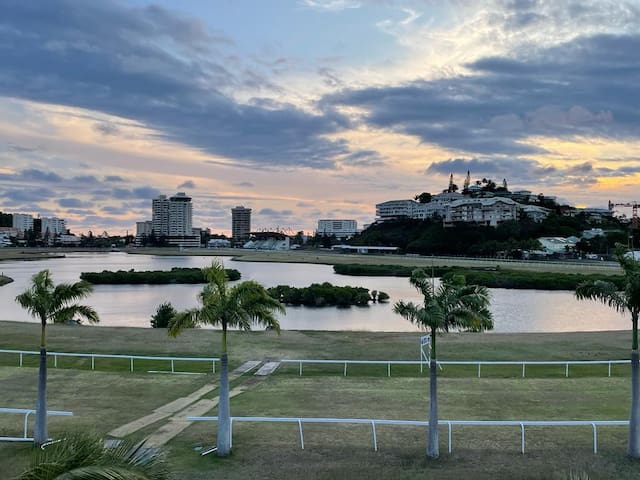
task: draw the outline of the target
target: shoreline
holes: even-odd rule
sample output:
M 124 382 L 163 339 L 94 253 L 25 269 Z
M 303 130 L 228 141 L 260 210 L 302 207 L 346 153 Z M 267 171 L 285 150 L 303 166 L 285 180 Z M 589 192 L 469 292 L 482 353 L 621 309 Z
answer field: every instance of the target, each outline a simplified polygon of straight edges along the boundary
M 227 248 L 214 249 L 200 248 L 187 249 L 159 248 L 144 248 L 116 250 L 122 253 L 137 255 L 178 256 L 216 256 L 231 257 L 234 261 L 247 262 L 321 264 L 327 265 L 344 264 L 389 265 L 409 266 L 427 268 L 434 266 L 489 268 L 494 268 L 498 266 L 502 269 L 556 273 L 596 274 L 611 275 L 621 274 L 621 269 L 616 262 L 578 261 L 523 261 L 488 258 L 476 258 L 432 256 L 355 254 L 338 253 L 324 250 L 298 250 L 278 251 L 250 250 Z M 65 258 L 66 254 L 77 252 L 103 254 L 113 252 L 109 249 L 51 248 L 53 249 L 16 250 L 0 249 L 0 261 L 31 260 L 39 260 L 57 258 Z
M 338 264 L 362 264 L 369 265 L 378 264 L 421 267 L 426 268 L 433 266 L 449 266 L 490 268 L 498 266 L 503 269 L 557 273 L 599 274 L 612 275 L 620 274 L 621 270 L 618 264 L 614 262 L 585 262 L 521 261 L 498 259 L 490 259 L 434 256 L 432 257 L 404 255 L 345 254 L 319 250 L 301 250 L 275 251 L 232 249 L 186 249 L 182 250 L 152 249 L 144 249 L 126 250 L 129 254 L 197 256 L 230 256 L 235 261 L 249 262 L 300 263 L 333 265 Z

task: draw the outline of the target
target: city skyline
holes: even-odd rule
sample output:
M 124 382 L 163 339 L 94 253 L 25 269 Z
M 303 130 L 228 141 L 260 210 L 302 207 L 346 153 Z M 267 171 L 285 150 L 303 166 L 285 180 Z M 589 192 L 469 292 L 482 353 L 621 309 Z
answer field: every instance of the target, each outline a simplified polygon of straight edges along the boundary
M 313 232 L 320 218 L 353 218 L 360 226 L 374 220 L 376 203 L 445 190 L 451 172 L 460 186 L 469 169 L 473 178 L 508 179 L 510 188 L 555 196 L 578 206 L 606 207 L 608 202 L 638 202 L 640 115 L 638 108 L 640 67 L 638 63 L 640 8 L 637 2 L 501 0 L 477 2 L 314 0 L 224 2 L 145 0 L 91 2 L 55 0 L 39 3 L 8 1 L 0 19 L 0 54 L 4 58 L 0 86 L 0 211 L 63 217 L 72 231 L 132 232 L 137 221 L 148 216 L 151 199 L 167 191 L 187 191 L 193 199 L 193 224 L 217 232 L 231 232 L 231 209 L 238 204 L 251 208 L 253 229 L 280 227 Z

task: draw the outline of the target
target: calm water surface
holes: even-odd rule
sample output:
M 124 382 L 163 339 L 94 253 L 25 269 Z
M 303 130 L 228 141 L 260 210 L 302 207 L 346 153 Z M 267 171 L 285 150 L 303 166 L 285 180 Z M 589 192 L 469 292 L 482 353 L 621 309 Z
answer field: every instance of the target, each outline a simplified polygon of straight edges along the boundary
M 243 280 L 255 280 L 268 287 L 282 284 L 300 287 L 327 281 L 337 285 L 361 286 L 387 292 L 392 300 L 388 304 L 342 309 L 331 307 L 318 309 L 303 307 L 288 307 L 286 315 L 279 317 L 283 329 L 395 331 L 418 331 L 416 327 L 392 312 L 392 303 L 400 299 L 418 302 L 421 298 L 405 278 L 387 277 L 353 277 L 336 275 L 329 265 L 234 262 L 229 258 L 220 257 L 227 268 L 235 268 L 241 272 Z M 544 332 L 622 330 L 631 328 L 629 318 L 595 302 L 577 301 L 570 291 L 551 292 L 534 290 L 491 289 L 492 303 L 496 332 Z M 172 267 L 202 267 L 210 264 L 212 257 L 202 256 L 148 256 L 114 252 L 101 254 L 89 253 L 71 253 L 66 258 L 37 261 L 0 262 L 0 272 L 13 278 L 14 282 L 0 288 L 0 320 L 35 321 L 13 299 L 27 288 L 32 275 L 45 268 L 51 269 L 55 283 L 77 281 L 82 271 L 123 270 L 166 270 Z M 156 286 L 98 285 L 86 302 L 94 307 L 100 316 L 102 326 L 133 326 L 148 327 L 150 318 L 160 303 L 170 301 L 178 310 L 197 306 L 196 297 L 202 285 L 160 285 Z

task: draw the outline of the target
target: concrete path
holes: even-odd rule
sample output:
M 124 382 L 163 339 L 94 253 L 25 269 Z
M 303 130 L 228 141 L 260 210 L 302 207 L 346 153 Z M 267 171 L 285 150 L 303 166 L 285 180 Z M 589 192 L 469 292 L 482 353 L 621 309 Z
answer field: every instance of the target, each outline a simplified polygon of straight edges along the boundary
M 269 375 L 275 371 L 280 365 L 280 362 L 276 361 L 269 361 L 264 363 L 264 365 L 253 375 L 261 376 L 265 376 Z
M 155 423 L 160 420 L 164 419 L 181 410 L 217 388 L 217 385 L 207 385 L 185 397 L 181 397 L 154 410 L 154 412 L 115 429 L 108 433 L 111 437 L 123 437 L 128 435 Z
M 186 421 L 186 416 L 203 416 L 218 405 L 219 397 L 209 399 L 201 398 L 218 388 L 216 384 L 202 387 L 189 395 L 179 398 L 156 409 L 150 414 L 132 421 L 109 432 L 112 437 L 121 438 L 161 421 L 166 420 L 166 422 L 147 438 L 147 445 L 156 447 L 161 446 L 176 436 L 194 422 Z M 261 361 L 247 361 L 230 373 L 229 379 L 234 380 L 256 368 L 264 362 Z M 254 374 L 263 377 L 271 374 L 279 367 L 279 362 L 268 361 Z M 257 382 L 249 382 L 230 390 L 230 399 L 253 387 Z

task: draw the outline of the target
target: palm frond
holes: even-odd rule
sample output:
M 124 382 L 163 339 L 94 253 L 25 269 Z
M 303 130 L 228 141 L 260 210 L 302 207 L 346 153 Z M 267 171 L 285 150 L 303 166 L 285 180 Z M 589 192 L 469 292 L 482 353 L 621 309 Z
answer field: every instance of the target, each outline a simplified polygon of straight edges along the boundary
M 172 337 L 177 337 L 185 328 L 193 328 L 200 324 L 201 311 L 197 309 L 191 309 L 179 312 L 170 319 L 168 325 L 168 334 Z
M 605 281 L 597 280 L 583 282 L 578 285 L 575 291 L 576 298 L 580 300 L 588 299 L 598 301 L 615 309 L 620 312 L 625 312 L 628 308 L 627 300 L 625 297 L 624 292 L 619 291 L 615 284 Z

